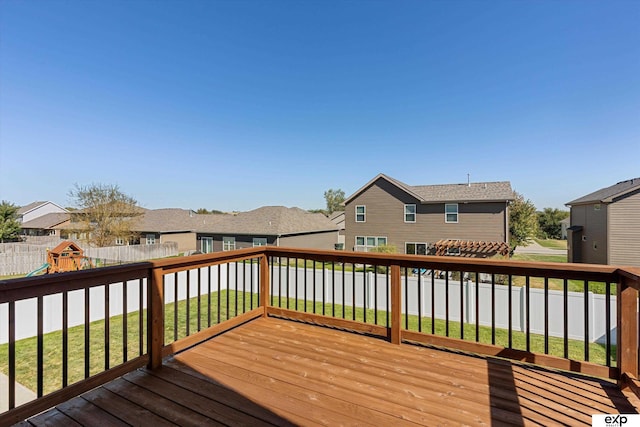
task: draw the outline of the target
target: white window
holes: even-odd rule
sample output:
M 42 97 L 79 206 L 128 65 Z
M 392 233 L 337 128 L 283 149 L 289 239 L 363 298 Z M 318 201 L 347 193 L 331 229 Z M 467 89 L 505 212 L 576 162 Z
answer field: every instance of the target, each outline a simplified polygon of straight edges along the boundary
M 125 245 L 125 242 L 123 238 L 119 237 L 115 239 L 115 245 L 120 246 Z
M 223 251 L 228 251 L 237 249 L 236 248 L 236 246 L 235 237 L 223 237 Z
M 267 244 L 267 239 L 265 238 L 253 238 L 253 247 L 257 247 L 266 246 Z
M 407 223 L 415 223 L 416 221 L 416 205 L 414 204 L 405 204 L 404 207 L 404 221 Z
M 387 237 L 371 236 L 356 236 L 355 241 L 355 246 L 354 250 L 356 251 L 367 252 L 374 248 L 378 246 L 382 246 L 387 244 Z
M 458 204 L 445 204 L 445 222 L 448 223 L 458 223 Z
M 405 253 L 407 254 L 420 255 L 426 255 L 427 253 L 427 243 L 407 242 L 405 244 Z
M 202 237 L 201 242 L 201 252 L 207 254 L 205 253 L 209 253 L 213 252 L 213 237 Z
M 366 206 L 364 205 L 358 205 L 355 207 L 356 221 L 357 222 L 366 222 Z
M 146 244 L 148 245 L 152 245 L 156 243 L 156 238 L 155 234 L 147 234 L 146 237 Z

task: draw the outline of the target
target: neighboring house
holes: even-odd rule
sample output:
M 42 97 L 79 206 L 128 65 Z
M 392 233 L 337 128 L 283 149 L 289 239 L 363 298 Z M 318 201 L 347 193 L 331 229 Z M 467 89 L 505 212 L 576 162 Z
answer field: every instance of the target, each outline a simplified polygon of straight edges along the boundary
M 199 224 L 197 228 L 200 251 L 205 252 L 228 250 L 267 245 L 297 247 L 320 249 L 333 249 L 338 241 L 338 226 L 321 213 L 311 213 L 299 208 L 289 208 L 282 206 L 267 206 L 250 211 L 224 215 L 214 219 L 214 224 Z M 210 220 L 215 215 L 205 215 Z
M 205 253 L 266 245 L 300 247 L 322 249 L 333 249 L 338 241 L 338 227 L 321 213 L 311 213 L 298 208 L 289 208 L 281 206 L 267 206 L 250 211 L 231 214 L 197 214 L 193 211 L 180 209 L 167 209 L 149 210 L 142 217 L 135 228 L 140 234 L 140 244 L 150 244 L 174 241 L 178 243 L 180 252 L 195 250 Z
M 394 245 L 399 253 L 414 254 L 433 254 L 438 253 L 457 254 L 485 256 L 508 249 L 508 204 L 515 197 L 509 182 L 494 182 L 459 184 L 410 186 L 383 174 L 379 174 L 345 200 L 345 230 L 346 250 L 368 251 L 379 245 Z M 465 247 L 474 249 L 466 252 Z
M 345 241 L 345 211 L 337 211 L 328 216 L 330 220 L 337 225 L 339 231 L 338 238 L 338 244 L 337 249 L 344 249 Z
M 640 178 L 634 178 L 599 190 L 567 203 L 570 208 L 570 225 L 567 236 L 568 244 L 568 260 L 572 262 L 620 265 L 640 266 Z
M 18 216 L 18 221 L 24 223 L 31 221 L 37 218 L 45 215 L 51 213 L 68 213 L 68 211 L 54 203 L 49 201 L 41 201 L 37 202 L 34 202 L 28 205 L 19 208 L 17 212 Z
M 66 213 L 48 213 L 31 220 L 21 223 L 21 234 L 24 236 L 59 236 L 61 231 L 70 224 L 70 214 Z
M 52 202 L 48 201 L 39 201 L 19 208 L 17 212 L 19 221 L 21 226 L 21 234 L 24 236 L 54 236 L 59 234 L 60 226 L 68 223 L 70 216 L 67 210 Z

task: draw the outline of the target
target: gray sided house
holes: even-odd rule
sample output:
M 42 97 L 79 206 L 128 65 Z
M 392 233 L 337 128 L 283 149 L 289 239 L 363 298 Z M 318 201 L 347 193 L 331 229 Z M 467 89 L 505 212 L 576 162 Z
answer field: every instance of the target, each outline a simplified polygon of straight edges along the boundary
M 415 254 L 428 254 L 435 253 L 435 243 L 442 241 L 466 241 L 508 243 L 508 204 L 515 197 L 509 182 L 494 182 L 459 184 L 410 186 L 383 174 L 379 174 L 348 198 L 345 202 L 345 236 L 346 250 L 368 251 L 377 246 L 386 244 L 396 246 L 398 253 Z M 457 254 L 459 250 L 453 250 L 448 254 Z
M 570 225 L 567 236 L 568 244 L 568 260 L 572 262 L 602 264 L 640 266 L 640 178 L 634 178 L 599 190 L 574 200 L 567 203 L 570 208 Z
M 238 249 L 265 245 L 299 247 L 321 249 L 333 249 L 338 240 L 338 226 L 323 215 L 311 213 L 298 208 L 289 208 L 281 206 L 266 206 L 251 211 L 232 214 L 197 214 L 193 211 L 180 209 L 160 209 L 147 211 L 136 228 L 140 234 L 140 244 L 162 243 L 171 241 L 178 242 L 178 250 L 183 252 L 196 250 L 205 253 Z
M 322 214 L 309 212 L 298 208 L 289 208 L 282 206 L 266 206 L 251 211 L 232 214 L 218 215 L 221 219 L 214 225 L 202 224 L 198 226 L 198 249 L 202 252 L 222 251 L 267 245 L 297 247 L 320 249 L 333 249 L 338 240 L 338 226 Z

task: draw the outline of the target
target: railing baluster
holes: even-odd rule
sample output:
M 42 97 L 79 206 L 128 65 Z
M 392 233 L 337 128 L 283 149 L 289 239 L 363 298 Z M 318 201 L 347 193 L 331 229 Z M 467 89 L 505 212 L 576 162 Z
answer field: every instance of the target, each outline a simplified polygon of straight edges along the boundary
M 43 297 L 39 296 L 37 299 L 37 368 L 37 397 L 43 397 L 43 380 L 44 359 L 43 354 L 44 350 L 43 345 Z
M 332 317 L 335 317 L 335 263 L 333 260 L 331 264 L 332 280 L 332 299 L 331 297 L 332 305 Z
M 299 305 L 298 301 L 299 297 L 298 286 L 299 288 L 298 268 L 298 257 L 294 258 L 295 266 L 295 310 L 298 311 L 298 307 Z
M 495 314 L 495 273 L 492 273 L 491 278 L 491 339 L 492 339 L 491 343 L 495 346 L 496 338 L 496 331 L 495 327 L 496 323 Z
M 511 274 L 509 274 L 508 279 L 508 348 L 513 348 L 513 343 L 512 338 L 513 330 L 512 323 L 513 325 L 512 310 L 512 280 L 513 278 Z M 528 281 L 528 275 L 527 278 Z
M 354 320 L 355 322 L 356 316 L 356 280 L 355 275 L 356 277 L 356 264 L 352 262 L 352 316 L 352 320 Z
M 226 320 L 229 320 L 230 316 L 230 267 L 229 263 L 226 263 L 226 305 L 225 309 L 226 313 Z
M 90 357 L 91 359 L 90 350 L 90 288 L 85 288 L 84 293 L 84 378 L 87 379 L 90 375 Z
M 316 311 L 316 261 L 314 258 L 313 263 L 313 290 L 313 312 L 315 315 Z
M 589 323 L 589 303 L 588 286 L 588 282 L 586 279 L 584 282 L 584 327 L 585 335 L 584 342 L 584 360 L 589 362 L 589 346 L 590 340 L 589 336 L 590 332 Z
M 110 288 L 109 284 L 105 284 L 104 287 L 105 302 L 104 307 L 105 316 L 104 329 L 104 338 L 105 352 L 104 356 L 105 358 L 104 362 L 105 370 L 108 370 L 110 366 Z
M 199 267 L 197 270 L 197 332 L 201 331 L 201 270 Z
M 234 289 L 235 299 L 234 297 L 235 302 L 234 317 L 238 315 L 238 265 L 237 261 L 235 262 L 234 263 L 234 268 L 235 276 L 234 281 L 235 285 Z
M 345 264 L 343 261 L 341 264 L 341 269 L 342 273 L 341 277 L 342 291 L 342 318 L 345 319 L 346 315 L 346 309 L 345 288 Z
M 217 264 L 219 265 L 216 265 L 217 275 L 217 323 L 215 324 L 220 324 L 221 322 L 221 302 L 222 298 L 221 293 L 221 264 Z
M 273 306 L 274 304 L 275 284 L 273 279 L 274 275 L 274 258 L 272 257 L 267 261 L 269 261 L 270 275 L 270 293 L 269 291 L 270 297 L 270 305 Z
M 143 282 L 143 278 L 138 279 L 139 283 L 139 303 L 138 318 L 138 322 L 139 352 L 139 356 L 144 355 L 144 317 L 143 313 L 145 312 L 143 308 L 143 299 L 144 295 Z
M 179 311 L 178 306 L 179 296 L 178 298 L 179 292 L 179 287 L 178 285 L 179 279 L 177 271 L 174 275 L 174 341 L 178 341 L 178 318 L 179 320 L 178 313 Z
M 418 316 L 418 332 L 422 332 L 422 289 L 421 276 L 422 278 L 421 270 L 422 269 L 418 268 L 417 291 Z
M 479 276 L 479 272 L 475 272 L 475 341 L 479 343 L 480 316 L 479 293 L 480 283 Z
M 127 313 L 128 315 L 127 304 L 127 281 L 123 281 L 123 309 L 122 318 L 123 340 L 122 344 L 123 358 L 123 363 L 128 360 L 128 318 Z
M 526 351 L 530 353 L 531 347 L 530 342 L 531 338 L 530 329 L 530 311 L 531 307 L 530 296 L 530 277 L 526 275 L 525 292 L 526 300 L 525 311 L 526 309 L 525 316 L 526 344 Z
M 564 358 L 568 358 L 569 351 L 568 330 L 568 283 L 567 279 L 563 279 L 563 326 L 564 334 L 563 336 Z
M 109 308 L 110 302 L 109 300 L 110 294 L 109 284 L 105 284 L 104 287 L 104 370 L 106 371 L 111 365 L 109 350 L 110 350 L 111 338 L 111 322 L 109 318 L 109 314 L 112 310 Z
M 405 323 L 405 329 L 408 330 L 409 328 L 409 289 L 408 272 L 408 268 L 404 268 L 404 281 L 405 287 L 404 285 L 405 305 L 404 313 Z
M 460 339 L 464 339 L 464 272 L 460 270 Z
M 8 408 L 11 409 L 15 408 L 16 371 L 16 348 L 15 344 L 16 338 L 15 331 L 16 327 L 15 310 L 15 301 L 9 301 L 8 306 L 8 328 L 9 326 L 8 335 L 9 342 L 8 349 Z
M 307 310 L 308 291 L 307 293 L 308 279 L 308 274 L 307 269 L 308 261 L 305 257 L 304 260 L 304 308 L 304 312 L 306 313 L 308 309 Z
M 449 315 L 450 317 L 449 308 L 449 271 L 445 271 L 445 334 L 448 338 L 449 336 Z
M 246 276 L 247 278 L 246 269 L 246 260 L 243 259 L 242 262 L 242 314 L 246 313 Z
M 69 357 L 68 348 L 68 292 L 64 291 L 62 294 L 62 358 L 62 388 L 66 387 L 68 384 L 68 361 Z
M 544 353 L 549 355 L 549 280 L 547 276 L 544 279 Z
M 210 327 L 211 325 L 211 300 L 212 296 L 211 281 L 211 266 L 208 266 L 207 269 L 207 326 Z M 251 260 L 252 266 L 253 264 L 253 260 Z M 252 272 L 253 268 L 251 268 Z M 253 300 L 252 303 L 253 305 Z
M 285 283 L 286 289 L 286 308 L 289 309 L 290 307 L 290 259 L 288 256 L 286 259 L 287 264 L 286 265 L 286 279 Z
M 185 337 L 188 337 L 190 334 L 190 292 L 191 284 L 190 282 L 191 270 L 185 270 L 186 276 L 186 314 Z
M 379 265 L 375 264 L 373 269 L 374 281 L 374 324 L 378 325 L 378 269 Z
M 327 292 L 326 283 L 326 278 L 325 263 L 323 260 L 322 265 L 322 315 L 326 315 L 325 308 L 326 310 L 326 290 Z
M 606 344 L 606 350 L 605 348 L 606 356 L 606 364 L 609 368 L 611 365 L 611 361 L 612 357 L 611 352 L 611 284 L 608 280 L 605 284 L 606 288 L 605 295 L 605 312 L 606 320 L 605 318 L 606 332 L 605 336 Z
M 435 270 L 432 269 L 431 280 L 431 297 L 432 295 L 431 302 L 431 334 L 435 335 L 435 297 Z
M 278 307 L 282 307 L 282 266 L 281 259 L 282 258 L 278 257 Z

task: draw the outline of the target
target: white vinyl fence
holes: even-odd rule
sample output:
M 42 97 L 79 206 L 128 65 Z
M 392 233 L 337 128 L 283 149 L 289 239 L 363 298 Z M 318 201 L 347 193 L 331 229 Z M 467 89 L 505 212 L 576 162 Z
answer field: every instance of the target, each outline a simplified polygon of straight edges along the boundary
M 386 310 L 388 294 L 385 275 L 381 274 L 344 272 L 344 285 L 342 272 L 337 270 L 334 276 L 330 270 L 298 268 L 281 266 L 274 266 L 272 274 L 272 294 L 278 306 L 278 296 L 314 300 L 314 277 L 315 281 L 315 302 L 334 302 L 351 306 L 362 307 Z M 449 280 L 449 321 L 460 321 L 460 307 L 461 291 L 464 310 L 464 323 L 475 323 L 477 315 L 481 326 L 491 326 L 491 284 L 467 281 L 461 286 L 459 281 Z M 225 265 L 211 267 L 211 277 L 209 281 L 209 268 L 200 268 L 201 285 L 200 294 L 205 295 L 208 291 L 208 282 L 213 292 L 229 288 L 233 290 L 237 282 L 238 291 L 258 292 L 258 264 L 230 263 L 228 269 Z M 589 341 L 602 343 L 606 341 L 605 295 L 587 294 L 589 310 Z M 418 277 L 409 277 L 408 313 L 416 316 L 420 311 L 424 317 L 431 317 L 432 297 L 430 276 L 421 280 L 421 300 L 418 299 Z M 584 293 L 568 292 L 568 334 L 570 339 L 584 340 Z M 16 303 L 16 340 L 36 335 L 36 299 Z M 549 336 L 563 337 L 563 292 L 549 290 Z M 44 297 L 44 333 L 62 329 L 62 299 L 60 295 Z M 532 334 L 544 334 L 544 291 L 540 289 L 530 289 L 530 330 Z M 525 331 L 526 301 L 525 288 L 512 287 L 512 327 L 514 331 Z M 496 328 L 508 329 L 508 286 L 495 285 Z M 82 324 L 84 320 L 84 291 L 69 292 L 69 327 Z M 90 312 L 92 321 L 104 319 L 104 285 L 90 289 Z M 193 297 L 198 295 L 197 269 L 178 273 L 178 300 L 185 300 L 187 293 L 187 274 L 191 274 L 189 295 Z M 445 280 L 435 279 L 435 318 L 445 319 Z M 110 316 L 122 314 L 122 283 L 110 285 Z M 131 312 L 139 309 L 138 280 L 129 282 L 127 290 L 127 309 Z M 8 304 L 0 304 L 0 344 L 8 341 L 7 323 L 8 319 Z M 165 280 L 165 303 L 174 302 L 174 275 L 166 275 Z M 611 312 L 611 338 L 614 345 L 616 338 L 616 296 L 610 298 Z M 475 286 L 479 286 L 479 311 L 475 311 Z M 402 308 L 406 310 L 405 286 L 403 277 Z M 143 308 L 146 308 L 146 296 L 143 294 Z M 377 297 L 375 292 L 377 276 Z

